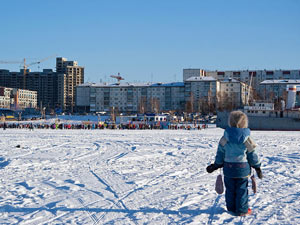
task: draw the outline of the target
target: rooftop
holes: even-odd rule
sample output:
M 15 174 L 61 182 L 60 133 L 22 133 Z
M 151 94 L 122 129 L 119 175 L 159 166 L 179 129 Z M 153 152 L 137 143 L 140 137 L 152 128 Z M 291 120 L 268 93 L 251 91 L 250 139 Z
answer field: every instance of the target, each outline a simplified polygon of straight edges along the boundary
M 300 80 L 296 79 L 292 79 L 286 80 L 286 79 L 284 80 L 266 80 L 260 83 L 261 84 L 300 84 Z
M 153 83 L 149 82 L 145 83 L 132 83 L 126 82 L 122 83 L 122 82 L 118 84 L 119 83 L 109 83 L 103 82 L 105 83 L 86 83 L 78 85 L 78 86 L 93 87 L 161 87 L 184 87 L 184 83 L 182 82 L 162 83 Z
M 185 80 L 188 81 L 217 81 L 215 78 L 211 77 L 198 76 L 196 77 L 191 77 Z

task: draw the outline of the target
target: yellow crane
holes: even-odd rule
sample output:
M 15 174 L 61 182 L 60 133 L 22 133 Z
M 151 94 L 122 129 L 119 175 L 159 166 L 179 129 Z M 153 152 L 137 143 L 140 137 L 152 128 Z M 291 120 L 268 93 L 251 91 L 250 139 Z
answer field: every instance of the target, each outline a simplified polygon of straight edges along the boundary
M 27 88 L 26 87 L 26 75 L 28 67 L 29 67 L 36 64 L 40 64 L 40 63 L 45 61 L 49 59 L 57 56 L 57 54 L 53 55 L 52 55 L 42 59 L 38 61 L 33 62 L 28 64 L 26 62 L 26 58 L 23 59 L 23 61 L 1 61 L 0 59 L 0 64 L 23 64 L 23 89 Z

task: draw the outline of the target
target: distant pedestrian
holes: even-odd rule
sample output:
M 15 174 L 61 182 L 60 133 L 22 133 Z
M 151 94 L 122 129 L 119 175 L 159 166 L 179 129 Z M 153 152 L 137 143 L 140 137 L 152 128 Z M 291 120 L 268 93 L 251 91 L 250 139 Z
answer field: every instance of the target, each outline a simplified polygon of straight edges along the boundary
M 262 173 L 260 168 L 261 164 L 256 151 L 256 145 L 250 136 L 250 129 L 248 128 L 248 118 L 242 111 L 234 111 L 230 113 L 228 123 L 229 127 L 225 129 L 224 136 L 220 139 L 214 164 L 209 165 L 206 169 L 208 173 L 212 173 L 213 171 L 223 167 L 225 185 L 226 189 L 225 196 L 227 210 L 238 216 L 244 216 L 251 213 L 251 210 L 248 205 L 248 179 L 251 174 L 251 167 L 255 168 L 256 171 L 259 178 L 262 179 Z

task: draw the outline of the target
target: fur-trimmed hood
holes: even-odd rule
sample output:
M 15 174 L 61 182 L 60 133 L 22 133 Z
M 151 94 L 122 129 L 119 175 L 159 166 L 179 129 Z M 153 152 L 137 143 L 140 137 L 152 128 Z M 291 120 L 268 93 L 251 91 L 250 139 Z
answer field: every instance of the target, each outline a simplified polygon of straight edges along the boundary
M 229 116 L 228 121 L 229 128 L 230 127 L 243 128 L 247 128 L 248 126 L 248 118 L 246 114 L 241 111 L 232 111 Z

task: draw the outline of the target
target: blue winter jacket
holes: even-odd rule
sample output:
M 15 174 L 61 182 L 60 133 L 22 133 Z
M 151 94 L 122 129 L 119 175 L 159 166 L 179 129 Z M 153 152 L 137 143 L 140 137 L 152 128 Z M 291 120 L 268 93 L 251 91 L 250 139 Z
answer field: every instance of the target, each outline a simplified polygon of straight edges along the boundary
M 219 144 L 215 160 L 215 165 L 221 167 L 223 164 L 223 171 L 225 176 L 233 178 L 243 178 L 249 176 L 251 172 L 251 167 L 259 168 L 261 164 L 259 158 L 255 149 L 249 149 L 246 146 L 246 142 L 250 138 L 250 128 L 244 128 L 228 127 L 225 131 L 223 136 Z

